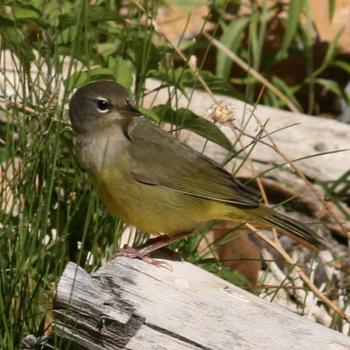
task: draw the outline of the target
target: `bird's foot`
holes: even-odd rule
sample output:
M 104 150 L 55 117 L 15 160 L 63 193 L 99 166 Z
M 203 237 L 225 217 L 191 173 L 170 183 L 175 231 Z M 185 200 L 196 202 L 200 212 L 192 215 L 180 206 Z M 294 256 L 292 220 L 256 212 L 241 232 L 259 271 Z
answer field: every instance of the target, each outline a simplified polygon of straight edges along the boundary
M 146 263 L 153 265 L 157 267 L 164 267 L 170 270 L 172 270 L 172 269 L 169 264 L 166 263 L 166 262 L 155 259 L 148 256 L 148 251 L 146 251 L 142 248 L 138 249 L 132 248 L 126 245 L 122 248 L 120 248 L 116 255 L 116 257 L 121 257 L 119 256 L 127 257 L 133 259 L 139 259 L 145 262 Z
M 168 249 L 165 247 L 169 244 L 185 237 L 189 235 L 189 232 L 181 232 L 177 234 L 172 236 L 168 236 L 164 235 L 156 237 L 150 239 L 140 247 L 136 249 L 131 247 L 125 246 L 118 251 L 117 256 L 123 256 L 131 258 L 137 258 L 142 260 L 147 263 L 160 267 L 162 266 L 167 268 L 171 270 L 170 264 L 153 259 L 156 258 L 175 260 L 181 260 L 181 256 L 179 254 Z

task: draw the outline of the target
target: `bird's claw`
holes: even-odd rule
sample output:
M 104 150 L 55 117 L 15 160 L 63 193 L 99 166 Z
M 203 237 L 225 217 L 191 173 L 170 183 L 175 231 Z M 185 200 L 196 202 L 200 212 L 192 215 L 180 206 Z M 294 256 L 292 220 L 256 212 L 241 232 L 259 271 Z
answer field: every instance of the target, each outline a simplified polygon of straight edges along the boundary
M 172 269 L 170 265 L 163 261 L 156 259 L 150 257 L 142 251 L 142 249 L 143 248 L 139 249 L 132 248 L 128 246 L 124 246 L 123 248 L 120 248 L 116 255 L 116 257 L 127 257 L 133 259 L 139 259 L 145 262 L 145 263 L 153 265 L 157 267 L 163 267 L 168 269 L 172 272 Z

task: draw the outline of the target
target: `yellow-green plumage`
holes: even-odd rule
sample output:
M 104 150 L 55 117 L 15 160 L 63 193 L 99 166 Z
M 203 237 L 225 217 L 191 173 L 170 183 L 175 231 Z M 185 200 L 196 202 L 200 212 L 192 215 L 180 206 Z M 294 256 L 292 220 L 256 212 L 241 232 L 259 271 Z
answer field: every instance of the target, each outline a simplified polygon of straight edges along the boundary
M 77 144 L 78 157 L 82 166 L 87 170 L 103 202 L 109 211 L 123 220 L 148 233 L 173 235 L 185 231 L 189 232 L 209 220 L 224 220 L 258 222 L 265 222 L 284 230 L 315 245 L 321 246 L 321 241 L 314 232 L 302 224 L 260 204 L 257 198 L 244 186 L 233 178 L 229 173 L 216 163 L 184 144 L 140 116 L 130 104 L 126 90 L 113 82 L 103 81 L 89 84 L 78 90 L 71 100 L 70 113 L 73 127 L 78 133 Z M 106 102 L 108 108 L 104 110 L 105 105 L 101 100 Z
M 171 235 L 180 232 L 189 231 L 208 221 L 208 217 L 215 218 L 219 218 L 219 215 L 225 211 L 224 205 L 221 209 L 211 201 L 207 201 L 178 192 L 157 187 L 143 184 L 112 169 L 107 169 L 102 171 L 98 187 L 98 192 L 103 202 L 109 211 L 124 221 L 133 225 L 145 232 L 156 234 L 166 234 Z M 186 207 L 181 203 L 186 200 Z M 119 190 L 122 185 L 123 190 Z

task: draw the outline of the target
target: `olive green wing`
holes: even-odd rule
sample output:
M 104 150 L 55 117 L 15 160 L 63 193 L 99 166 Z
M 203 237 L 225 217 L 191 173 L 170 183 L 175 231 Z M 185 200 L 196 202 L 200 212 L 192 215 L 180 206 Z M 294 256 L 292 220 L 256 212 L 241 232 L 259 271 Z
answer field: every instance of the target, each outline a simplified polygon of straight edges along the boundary
M 135 117 L 129 124 L 126 132 L 130 142 L 129 152 L 131 160 L 131 173 L 137 180 L 143 183 L 156 186 L 160 186 L 184 193 L 194 196 L 231 204 L 235 206 L 246 208 L 255 208 L 259 207 L 259 200 L 252 195 L 251 191 L 242 184 L 233 178 L 229 173 L 216 163 L 190 147 L 182 143 L 172 136 L 143 118 Z

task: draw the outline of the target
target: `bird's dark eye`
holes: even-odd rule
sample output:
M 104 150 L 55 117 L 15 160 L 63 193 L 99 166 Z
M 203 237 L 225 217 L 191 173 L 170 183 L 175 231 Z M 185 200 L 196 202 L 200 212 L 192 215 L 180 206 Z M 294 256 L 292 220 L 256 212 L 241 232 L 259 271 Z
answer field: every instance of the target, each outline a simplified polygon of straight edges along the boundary
M 108 101 L 104 99 L 98 99 L 97 102 L 97 109 L 101 112 L 107 112 L 109 109 L 110 105 Z

